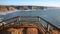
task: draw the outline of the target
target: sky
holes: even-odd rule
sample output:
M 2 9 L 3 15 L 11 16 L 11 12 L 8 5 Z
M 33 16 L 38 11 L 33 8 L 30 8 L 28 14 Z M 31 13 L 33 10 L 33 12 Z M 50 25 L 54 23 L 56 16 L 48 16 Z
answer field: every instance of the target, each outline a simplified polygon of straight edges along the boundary
M 60 7 L 60 0 L 0 0 L 0 5 L 30 5 L 43 6 L 49 6 L 56 7 Z

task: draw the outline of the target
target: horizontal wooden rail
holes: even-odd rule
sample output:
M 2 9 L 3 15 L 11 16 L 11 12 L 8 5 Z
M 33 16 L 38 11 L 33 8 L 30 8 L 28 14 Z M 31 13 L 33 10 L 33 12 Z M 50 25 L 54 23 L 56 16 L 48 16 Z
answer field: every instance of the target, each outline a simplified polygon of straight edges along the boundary
M 18 18 L 39 18 L 39 16 L 18 16 L 16 17 L 10 18 L 6 20 L 1 21 L 0 23 L 13 19 Z
M 60 28 L 59 28 L 56 26 L 52 24 L 48 21 L 44 19 L 41 17 L 39 18 L 44 21 L 48 24 L 55 28 L 59 31 L 60 31 Z
M 52 24 L 48 21 L 42 18 L 43 17 L 35 16 L 16 16 L 18 17 L 14 17 L 6 20 L 1 21 L 0 23 L 13 19 L 18 18 L 39 18 L 44 21 L 48 24 L 49 24 L 59 30 L 60 30 L 60 28 L 59 28 L 56 26 Z
M 1 23 L 14 19 L 18 18 L 16 19 L 23 18 L 39 18 L 39 19 L 44 21 L 48 24 L 55 28 L 59 31 L 60 31 L 60 28 L 59 28 L 56 26 L 52 24 L 48 21 L 42 18 L 43 17 L 35 16 L 16 16 L 18 17 L 9 18 L 11 19 L 4 20 L 0 22 Z M 21 21 L 20 20 L 20 22 L 21 22 Z

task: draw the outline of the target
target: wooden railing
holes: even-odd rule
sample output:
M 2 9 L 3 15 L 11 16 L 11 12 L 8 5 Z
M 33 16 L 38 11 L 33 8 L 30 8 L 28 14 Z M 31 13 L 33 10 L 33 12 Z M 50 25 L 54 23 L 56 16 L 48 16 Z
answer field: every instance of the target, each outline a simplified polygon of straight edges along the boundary
M 2 24 L 2 25 L 8 25 L 10 23 L 18 21 L 17 22 L 22 22 L 20 19 L 20 18 L 26 18 L 25 21 L 30 22 L 30 21 L 28 21 L 28 19 L 27 18 L 39 18 L 39 16 L 17 16 L 17 17 L 9 18 L 9 19 L 1 21 L 0 24 Z M 24 22 L 24 21 L 23 21 Z M 38 21 L 37 22 L 38 22 Z
M 6 24 L 6 21 L 11 21 L 9 20 L 17 19 L 13 21 L 10 22 L 20 21 L 20 18 L 38 18 L 38 21 L 42 20 L 47 23 L 46 27 L 47 26 L 45 30 L 44 27 L 42 24 L 40 24 L 40 21 L 39 23 L 41 26 L 43 30 L 43 31 L 45 34 L 49 33 L 47 34 L 52 34 L 50 30 L 51 26 L 50 28 L 51 25 L 53 27 L 52 31 L 54 28 L 58 31 L 58 34 L 60 33 L 60 28 L 59 28 L 56 26 L 52 24 L 48 21 L 42 18 L 43 17 L 35 16 L 19 16 L 5 20 L 1 21 L 0 23 L 4 23 L 5 22 Z
M 14 17 L 6 20 L 1 21 L 0 23 L 13 19 L 18 18 L 39 18 L 39 16 L 16 16 L 18 17 Z
M 58 27 L 52 24 L 50 22 L 41 17 L 40 17 L 41 20 L 44 21 L 47 25 L 46 25 L 47 26 L 46 29 L 49 34 L 60 34 L 60 28 L 57 27 Z M 51 32 L 50 30 L 54 30 L 54 32 Z M 52 29 L 49 29 L 52 28 Z M 57 31 L 55 32 L 55 31 Z M 55 30 L 54 29 L 55 29 Z

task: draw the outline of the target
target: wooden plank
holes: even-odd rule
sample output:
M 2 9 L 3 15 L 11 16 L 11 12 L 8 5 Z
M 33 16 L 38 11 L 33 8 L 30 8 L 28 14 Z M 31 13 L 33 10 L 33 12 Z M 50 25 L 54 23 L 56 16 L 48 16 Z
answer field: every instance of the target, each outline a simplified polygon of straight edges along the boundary
M 28 28 L 27 30 L 27 34 L 38 34 L 38 30 L 35 28 Z

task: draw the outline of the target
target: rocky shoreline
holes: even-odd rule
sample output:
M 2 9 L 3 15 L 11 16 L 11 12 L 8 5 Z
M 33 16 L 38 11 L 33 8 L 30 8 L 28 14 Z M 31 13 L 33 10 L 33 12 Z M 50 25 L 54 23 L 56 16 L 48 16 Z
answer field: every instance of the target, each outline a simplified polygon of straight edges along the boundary
M 0 15 L 7 15 L 5 14 L 16 12 L 20 10 L 16 10 L 14 11 L 10 11 L 0 12 Z
M 24 11 L 35 10 L 41 10 L 39 9 L 43 10 L 47 8 L 48 7 L 40 6 L 8 6 L 0 5 L 0 15 L 4 15 L 10 13 L 12 13 L 18 11 Z

